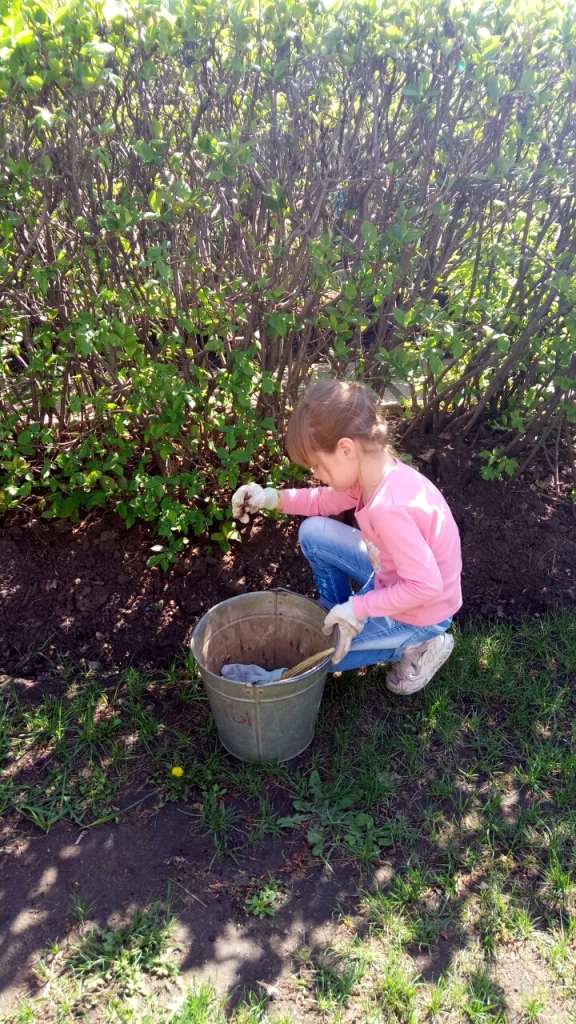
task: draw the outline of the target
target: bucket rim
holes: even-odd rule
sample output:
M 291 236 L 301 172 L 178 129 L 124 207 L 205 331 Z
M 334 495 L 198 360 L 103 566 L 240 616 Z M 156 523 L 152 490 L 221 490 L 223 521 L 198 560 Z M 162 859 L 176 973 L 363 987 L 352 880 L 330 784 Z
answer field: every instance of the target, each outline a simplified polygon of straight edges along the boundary
M 190 650 L 197 664 L 207 671 L 212 672 L 196 656 L 193 645 L 196 634 L 204 620 L 215 610 L 243 599 L 247 596 L 267 595 L 272 594 L 293 596 L 309 602 L 315 606 L 327 611 L 318 601 L 285 588 L 275 588 L 270 590 L 260 591 L 254 591 L 244 594 L 235 595 L 220 602 L 204 613 L 195 625 L 190 638 Z M 328 665 L 332 658 L 333 654 L 329 654 L 309 670 L 287 679 L 279 679 L 266 681 L 258 683 L 236 683 L 242 686 L 249 686 L 260 689 L 266 687 L 289 684 L 303 679 Z M 335 648 L 337 648 L 339 639 L 339 626 L 335 626 L 336 633 Z M 235 683 L 235 680 L 229 680 L 213 672 L 214 676 L 227 682 Z

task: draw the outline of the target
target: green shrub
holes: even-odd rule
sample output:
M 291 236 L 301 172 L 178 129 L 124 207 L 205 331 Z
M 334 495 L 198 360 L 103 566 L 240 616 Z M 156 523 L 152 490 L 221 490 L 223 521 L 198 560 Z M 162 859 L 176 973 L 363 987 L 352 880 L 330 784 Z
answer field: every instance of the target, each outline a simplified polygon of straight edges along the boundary
M 466 435 L 482 422 L 500 433 L 501 443 L 490 455 L 486 475 L 507 474 L 520 455 L 556 436 L 559 457 L 573 455 L 575 344 L 572 90 L 576 53 L 576 9 L 547 0 L 534 9 L 503 0 L 476 8 L 432 0 L 421 9 L 405 1 L 359 0 L 325 7 L 314 0 L 274 0 L 260 11 L 246 2 L 151 0 L 130 7 L 121 0 L 26 0 L 2 4 L 0 61 L 0 208 L 1 510 L 40 501 L 45 516 L 75 516 L 84 508 L 110 503 L 129 523 L 138 517 L 156 523 L 165 546 L 158 559 L 174 558 L 187 533 L 213 529 L 225 546 L 233 528 L 222 516 L 223 490 L 245 478 L 251 460 L 261 477 L 285 478 L 290 469 L 280 455 L 284 416 L 312 369 L 354 374 L 381 391 L 392 378 L 408 380 L 413 396 L 410 428 Z

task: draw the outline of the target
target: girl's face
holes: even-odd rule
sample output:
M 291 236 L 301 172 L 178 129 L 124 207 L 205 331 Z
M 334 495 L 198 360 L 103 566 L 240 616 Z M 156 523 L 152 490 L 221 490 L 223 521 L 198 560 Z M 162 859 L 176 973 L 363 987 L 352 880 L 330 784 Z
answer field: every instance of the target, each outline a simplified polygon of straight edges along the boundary
M 357 449 L 354 441 L 347 438 L 341 438 L 334 452 L 317 451 L 314 455 L 314 460 L 311 466 L 314 476 L 324 484 L 339 492 L 343 492 L 351 488 L 358 482 L 360 465 Z

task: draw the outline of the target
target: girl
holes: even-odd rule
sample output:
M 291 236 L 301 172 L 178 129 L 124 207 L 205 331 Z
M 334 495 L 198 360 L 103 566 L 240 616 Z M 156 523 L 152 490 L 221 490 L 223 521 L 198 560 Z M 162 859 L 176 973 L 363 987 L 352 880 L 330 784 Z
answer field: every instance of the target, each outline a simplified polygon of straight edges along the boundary
M 344 670 L 385 662 L 395 664 L 387 675 L 387 687 L 395 693 L 408 694 L 423 689 L 450 655 L 455 640 L 446 632 L 461 603 L 461 555 L 458 529 L 446 501 L 436 487 L 414 469 L 397 459 L 386 444 L 386 427 L 376 399 L 364 384 L 324 379 L 310 385 L 292 415 L 287 432 L 287 449 L 293 462 L 311 468 L 324 487 L 276 490 L 253 484 L 241 486 L 233 496 L 233 516 L 247 523 L 249 514 L 263 508 L 307 516 L 299 530 L 300 545 L 313 570 L 322 605 L 328 610 L 323 631 L 328 635 L 338 623 L 341 636 L 332 661 Z M 353 507 L 360 529 L 353 528 L 329 517 Z M 355 594 L 351 579 L 362 585 Z

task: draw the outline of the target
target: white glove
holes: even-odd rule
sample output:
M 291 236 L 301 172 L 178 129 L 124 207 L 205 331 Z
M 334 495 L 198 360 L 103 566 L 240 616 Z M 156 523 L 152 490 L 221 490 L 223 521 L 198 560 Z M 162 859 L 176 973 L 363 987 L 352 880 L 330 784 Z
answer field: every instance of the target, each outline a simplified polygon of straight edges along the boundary
M 271 510 L 276 508 L 278 503 L 278 492 L 272 487 L 263 488 L 255 482 L 241 486 L 234 494 L 232 500 L 232 506 L 233 518 L 245 524 L 249 521 L 249 513 L 254 513 L 261 509 Z
M 340 662 L 349 651 L 352 640 L 364 629 L 364 621 L 358 619 L 354 612 L 351 598 L 344 603 L 334 606 L 326 616 L 322 631 L 326 636 L 331 633 L 336 624 L 339 628 L 339 639 L 337 647 L 332 659 L 333 664 Z

